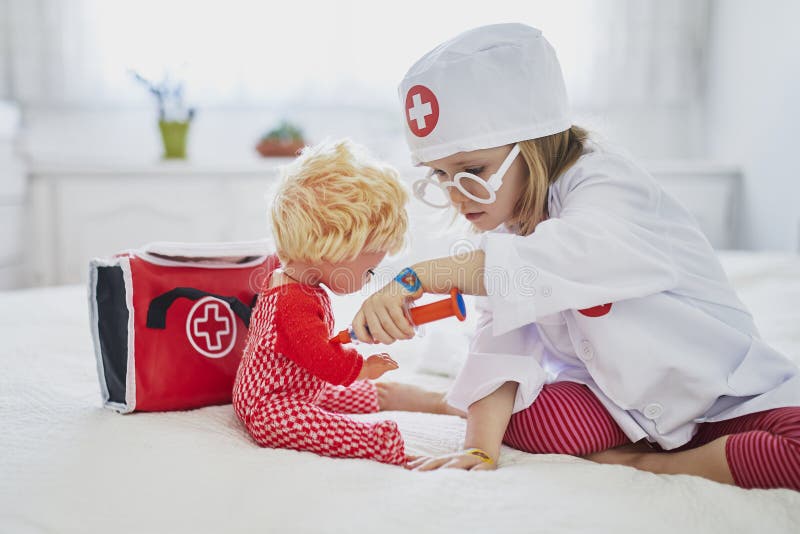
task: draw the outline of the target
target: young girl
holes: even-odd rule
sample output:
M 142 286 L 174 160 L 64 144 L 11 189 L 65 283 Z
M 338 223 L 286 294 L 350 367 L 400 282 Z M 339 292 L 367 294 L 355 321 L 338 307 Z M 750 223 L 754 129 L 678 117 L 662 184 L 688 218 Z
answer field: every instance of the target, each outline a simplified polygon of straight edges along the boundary
M 589 141 L 584 130 L 570 124 L 562 75 L 554 51 L 538 30 L 519 24 L 502 24 L 470 30 L 437 47 L 411 67 L 400 86 L 412 159 L 430 168 L 430 177 L 413 185 L 415 194 L 430 205 L 442 205 L 433 196 L 437 191 L 484 235 L 478 251 L 415 264 L 364 302 L 353 323 L 358 339 L 386 343 L 414 335 L 400 311 L 404 301 L 426 292 L 445 292 L 454 286 L 468 294 L 487 296 L 466 364 L 446 397 L 400 385 L 387 385 L 382 394 L 383 407 L 467 414 L 466 450 L 439 457 L 417 459 L 409 465 L 422 471 L 442 467 L 486 469 L 495 467 L 501 443 L 532 453 L 566 453 L 608 463 L 622 463 L 658 473 L 686 473 L 749 488 L 800 488 L 800 369 L 759 339 L 751 316 L 732 290 L 712 248 L 689 213 L 636 164 Z
M 365 360 L 354 350 L 330 341 L 334 326 L 329 298 L 321 284 L 338 294 L 351 293 L 361 288 L 386 254 L 401 249 L 408 222 L 404 207 L 407 197 L 393 169 L 367 159 L 361 148 L 345 141 L 308 148 L 287 170 L 273 204 L 271 216 L 277 250 L 282 267 L 266 278 L 251 320 L 247 343 L 234 385 L 233 398 L 234 411 L 260 446 L 303 450 L 334 457 L 368 458 L 391 464 L 405 463 L 404 444 L 395 422 L 389 420 L 372 424 L 354 421 L 339 413 L 362 413 L 379 411 L 375 385 L 368 381 L 398 367 L 387 354 L 372 355 Z

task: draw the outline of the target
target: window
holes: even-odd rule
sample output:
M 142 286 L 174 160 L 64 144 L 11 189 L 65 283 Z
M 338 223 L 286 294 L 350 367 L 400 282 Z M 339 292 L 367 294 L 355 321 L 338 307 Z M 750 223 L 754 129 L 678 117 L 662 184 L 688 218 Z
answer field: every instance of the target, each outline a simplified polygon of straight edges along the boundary
M 350 106 L 395 105 L 397 84 L 411 63 L 440 42 L 466 29 L 483 24 L 516 21 L 539 27 L 556 48 L 573 102 L 584 108 L 613 90 L 607 86 L 624 78 L 637 88 L 637 76 L 649 81 L 653 65 L 640 66 L 636 60 L 649 61 L 654 53 L 681 57 L 681 27 L 660 29 L 664 11 L 675 11 L 686 20 L 697 14 L 696 2 L 676 2 L 677 7 L 660 7 L 658 2 L 579 0 L 569 2 L 538 0 L 498 0 L 491 2 L 435 2 L 414 0 L 392 3 L 357 0 L 286 2 L 227 1 L 131 0 L 11 0 L 8 10 L 11 26 L 11 49 L 14 55 L 11 96 L 28 103 L 90 107 L 124 103 L 142 104 L 148 96 L 133 83 L 129 68 L 158 79 L 167 71 L 186 82 L 187 96 L 199 105 L 243 106 L 290 101 L 299 101 Z M 666 50 L 658 36 L 667 34 L 673 47 Z M 641 71 L 616 75 L 632 65 Z

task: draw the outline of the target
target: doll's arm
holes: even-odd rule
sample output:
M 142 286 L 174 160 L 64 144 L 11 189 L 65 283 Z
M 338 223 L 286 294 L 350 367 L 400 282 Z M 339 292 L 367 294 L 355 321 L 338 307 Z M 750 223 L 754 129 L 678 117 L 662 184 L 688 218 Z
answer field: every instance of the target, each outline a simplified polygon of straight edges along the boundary
M 363 357 L 353 349 L 345 348 L 341 344 L 329 342 L 330 332 L 325 321 L 324 309 L 316 298 L 310 295 L 306 297 L 293 298 L 278 310 L 278 319 L 280 342 L 285 356 L 320 379 L 335 385 L 349 385 L 358 377 L 363 365 Z
M 396 370 L 398 366 L 397 362 L 392 359 L 387 353 L 382 353 L 378 354 L 374 354 L 365 359 L 360 373 L 357 379 L 360 380 L 367 379 L 374 380 L 380 377 L 385 373 L 389 371 Z

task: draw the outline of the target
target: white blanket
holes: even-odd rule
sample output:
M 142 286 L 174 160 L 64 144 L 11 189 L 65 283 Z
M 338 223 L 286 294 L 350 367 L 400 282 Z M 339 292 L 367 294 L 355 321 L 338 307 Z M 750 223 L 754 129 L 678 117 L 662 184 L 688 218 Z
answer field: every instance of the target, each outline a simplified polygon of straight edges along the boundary
M 122 415 L 101 408 L 88 322 L 85 288 L 64 287 L 0 293 L 0 532 L 151 533 L 214 532 L 614 532 L 800 532 L 800 493 L 787 490 L 744 490 L 689 476 L 659 476 L 624 467 L 604 466 L 567 456 L 526 454 L 504 447 L 499 469 L 491 472 L 437 471 L 423 474 L 364 460 L 336 460 L 305 453 L 257 448 L 237 421 L 229 405 L 186 412 Z M 794 358 L 800 358 L 797 303 L 800 299 L 800 259 L 792 256 L 728 253 L 723 258 L 732 279 L 768 341 Z M 450 377 L 422 372 L 434 370 L 450 375 L 456 370 L 468 326 L 450 322 L 428 326 L 425 337 L 390 348 L 402 367 L 391 379 L 409 380 L 427 387 L 446 388 Z M 465 422 L 457 417 L 398 412 L 357 416 L 367 421 L 386 417 L 397 420 L 411 454 L 446 452 L 462 446 Z M 356 297 L 337 301 L 337 319 L 346 324 Z

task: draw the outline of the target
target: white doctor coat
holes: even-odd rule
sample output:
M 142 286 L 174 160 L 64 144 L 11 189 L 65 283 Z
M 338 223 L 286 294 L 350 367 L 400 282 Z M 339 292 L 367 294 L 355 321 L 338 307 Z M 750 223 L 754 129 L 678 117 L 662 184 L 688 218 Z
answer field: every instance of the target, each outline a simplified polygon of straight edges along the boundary
M 465 364 L 447 396 L 448 403 L 462 410 L 508 381 L 519 382 L 514 413 L 530 406 L 545 383 L 570 380 L 588 385 L 632 442 L 645 438 L 668 450 L 678 447 L 692 439 L 698 423 L 724 420 L 776 407 L 800 406 L 800 370 L 796 364 L 761 341 L 751 316 L 733 290 L 711 246 L 688 211 L 662 189 L 647 172 L 625 158 L 590 144 L 581 158 L 549 187 L 549 219 L 539 224 L 533 234 L 521 237 L 499 229 L 484 235 L 481 245 L 485 255 L 487 296 L 479 299 L 482 312 Z

